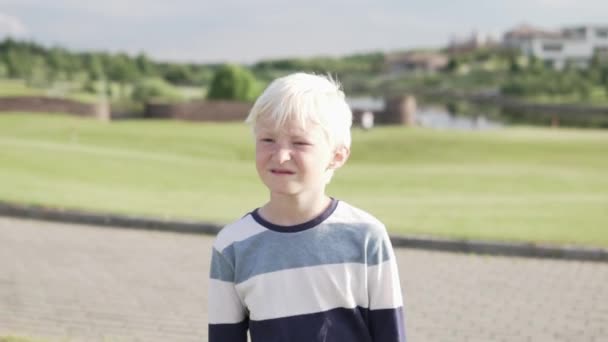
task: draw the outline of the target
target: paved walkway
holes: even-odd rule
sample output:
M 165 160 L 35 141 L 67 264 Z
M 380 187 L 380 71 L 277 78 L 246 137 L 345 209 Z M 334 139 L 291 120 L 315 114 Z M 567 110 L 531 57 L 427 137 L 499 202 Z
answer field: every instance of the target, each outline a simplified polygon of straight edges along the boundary
M 206 283 L 212 238 L 208 236 L 60 224 L 0 217 L 0 336 L 10 334 L 40 337 L 48 341 L 206 341 Z M 406 304 L 406 325 L 410 341 L 606 341 L 608 337 L 608 264 L 602 263 L 480 256 L 404 249 L 396 249 Z

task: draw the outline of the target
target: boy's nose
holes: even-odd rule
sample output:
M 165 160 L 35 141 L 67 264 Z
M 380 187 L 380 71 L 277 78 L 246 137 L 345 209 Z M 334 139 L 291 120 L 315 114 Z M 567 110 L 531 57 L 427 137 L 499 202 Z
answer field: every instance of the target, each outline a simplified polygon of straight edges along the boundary
M 279 163 L 281 164 L 291 159 L 291 152 L 289 149 L 283 148 L 279 148 L 277 152 L 276 151 L 276 156 Z

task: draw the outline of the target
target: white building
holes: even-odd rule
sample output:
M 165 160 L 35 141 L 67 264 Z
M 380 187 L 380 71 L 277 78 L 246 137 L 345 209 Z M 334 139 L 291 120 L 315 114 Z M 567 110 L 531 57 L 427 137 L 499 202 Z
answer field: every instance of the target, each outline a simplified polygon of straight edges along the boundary
M 504 35 L 503 42 L 505 46 L 518 48 L 526 54 L 535 56 L 558 69 L 562 69 L 567 63 L 571 63 L 575 66 L 586 67 L 595 53 L 604 54 L 608 56 L 608 25 L 589 25 L 565 28 L 560 31 L 548 31 L 534 28 L 530 26 L 522 25 L 508 32 Z

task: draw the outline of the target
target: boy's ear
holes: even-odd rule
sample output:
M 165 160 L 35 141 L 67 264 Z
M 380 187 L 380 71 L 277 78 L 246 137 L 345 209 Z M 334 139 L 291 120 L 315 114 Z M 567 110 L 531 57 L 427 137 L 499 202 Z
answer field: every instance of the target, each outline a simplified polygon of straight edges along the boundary
M 350 148 L 343 146 L 342 146 L 335 148 L 332 161 L 330 163 L 329 168 L 332 169 L 337 169 L 343 166 L 346 162 L 347 161 L 350 154 Z

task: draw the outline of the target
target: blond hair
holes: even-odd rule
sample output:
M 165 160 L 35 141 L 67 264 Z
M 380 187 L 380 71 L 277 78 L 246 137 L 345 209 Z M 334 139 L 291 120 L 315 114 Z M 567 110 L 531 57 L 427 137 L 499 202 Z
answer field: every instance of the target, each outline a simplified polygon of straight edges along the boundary
M 304 128 L 310 122 L 320 125 L 327 137 L 330 144 L 333 148 L 343 146 L 350 149 L 351 141 L 352 112 L 345 100 L 345 96 L 338 82 L 331 77 L 304 73 L 294 73 L 274 80 L 257 99 L 246 120 L 255 130 L 256 123 L 261 119 L 274 124 L 276 129 L 280 129 L 286 122 L 294 120 Z

